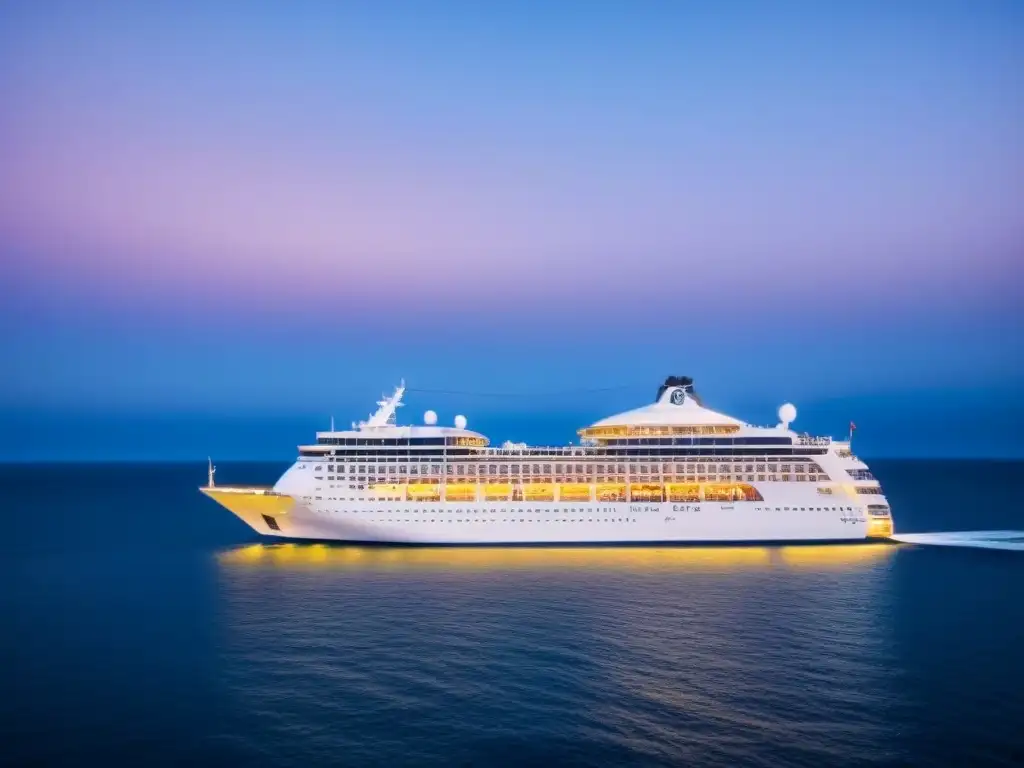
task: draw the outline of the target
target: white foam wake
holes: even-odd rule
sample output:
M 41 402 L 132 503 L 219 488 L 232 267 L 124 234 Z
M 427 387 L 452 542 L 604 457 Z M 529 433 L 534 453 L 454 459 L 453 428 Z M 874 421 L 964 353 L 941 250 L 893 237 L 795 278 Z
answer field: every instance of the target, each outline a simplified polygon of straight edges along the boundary
M 1024 551 L 1024 531 L 1004 530 L 1000 531 L 967 531 L 899 534 L 892 536 L 893 540 L 904 543 L 913 544 L 966 547 Z

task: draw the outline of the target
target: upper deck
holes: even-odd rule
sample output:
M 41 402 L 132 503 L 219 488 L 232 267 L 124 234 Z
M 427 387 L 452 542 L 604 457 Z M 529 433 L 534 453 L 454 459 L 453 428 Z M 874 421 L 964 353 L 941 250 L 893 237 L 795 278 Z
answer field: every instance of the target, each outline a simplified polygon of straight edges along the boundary
M 828 452 L 832 438 L 795 434 L 788 425 L 796 416 L 795 408 L 788 404 L 779 409 L 780 422 L 774 427 L 758 427 L 705 407 L 688 378 L 671 377 L 659 388 L 657 400 L 651 404 L 605 418 L 579 430 L 580 446 L 530 446 L 523 443 L 509 443 L 492 448 L 484 435 L 467 429 L 465 416 L 457 416 L 453 427 L 438 425 L 435 412 L 426 412 L 423 425 L 398 425 L 394 416 L 405 387 L 401 385 L 390 398 L 381 399 L 379 411 L 350 430 L 318 432 L 316 444 L 299 446 L 300 457 L 350 457 L 354 459 L 415 460 L 431 461 L 440 458 L 478 460 L 526 457 L 545 459 L 653 456 L 667 457 L 704 456 L 768 456 L 819 455 Z

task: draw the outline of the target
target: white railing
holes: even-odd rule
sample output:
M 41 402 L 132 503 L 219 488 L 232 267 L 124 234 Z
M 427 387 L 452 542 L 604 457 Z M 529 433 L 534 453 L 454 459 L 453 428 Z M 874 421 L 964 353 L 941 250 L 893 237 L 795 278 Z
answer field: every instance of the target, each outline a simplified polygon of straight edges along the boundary
M 231 485 L 221 485 L 211 486 L 207 485 L 205 489 L 225 493 L 247 495 L 282 496 L 285 495 L 267 487 Z
M 795 442 L 796 445 L 815 446 L 829 446 L 832 442 L 832 437 L 815 437 L 807 435 L 798 435 Z
M 516 447 L 491 447 L 481 450 L 478 455 L 511 456 L 545 456 L 549 455 L 572 456 L 594 456 L 593 451 L 582 447 L 574 446 L 570 447 L 562 446 L 547 447 L 541 446 L 531 446 L 526 448 Z

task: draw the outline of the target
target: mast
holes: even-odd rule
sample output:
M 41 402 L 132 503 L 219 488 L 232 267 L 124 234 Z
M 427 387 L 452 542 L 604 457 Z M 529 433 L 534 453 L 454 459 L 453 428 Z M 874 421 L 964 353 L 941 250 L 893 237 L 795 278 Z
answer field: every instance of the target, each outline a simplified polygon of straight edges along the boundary
M 214 477 L 216 471 L 216 467 L 212 463 L 212 458 L 208 456 L 208 487 L 213 488 L 215 484 Z
M 404 378 L 390 397 L 382 396 L 382 400 L 378 401 L 378 410 L 372 414 L 367 420 L 359 424 L 359 428 L 368 428 L 394 426 L 396 422 L 396 410 L 403 405 L 401 401 L 406 388 Z

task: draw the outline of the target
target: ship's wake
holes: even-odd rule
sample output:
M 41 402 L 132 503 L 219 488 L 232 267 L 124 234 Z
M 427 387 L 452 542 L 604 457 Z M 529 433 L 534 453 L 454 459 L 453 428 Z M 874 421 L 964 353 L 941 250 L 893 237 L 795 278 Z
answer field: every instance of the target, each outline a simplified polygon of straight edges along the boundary
M 922 533 L 897 534 L 892 537 L 894 541 L 911 544 L 965 547 L 1024 551 L 1024 531 L 1002 530 L 995 531 L 966 531 Z

